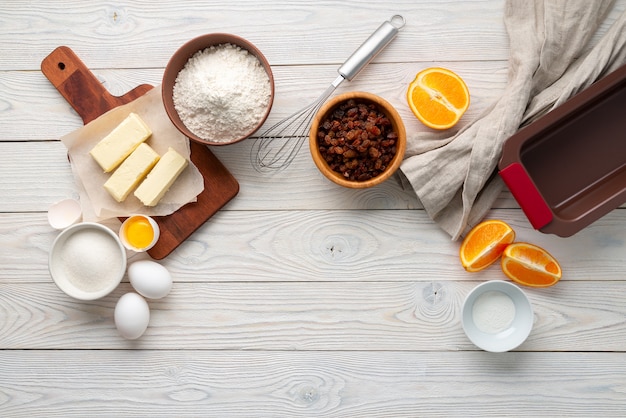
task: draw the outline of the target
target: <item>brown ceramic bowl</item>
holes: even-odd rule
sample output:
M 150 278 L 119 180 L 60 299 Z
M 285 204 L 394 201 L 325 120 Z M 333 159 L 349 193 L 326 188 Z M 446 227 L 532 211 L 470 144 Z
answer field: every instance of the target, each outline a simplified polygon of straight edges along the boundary
M 404 124 L 400 116 L 393 106 L 379 96 L 365 92 L 350 92 L 338 95 L 331 99 L 322 106 L 314 118 L 312 124 L 309 137 L 309 145 L 311 154 L 314 162 L 320 171 L 330 180 L 339 185 L 350 188 L 368 188 L 379 184 L 383 182 L 393 175 L 399 167 L 403 159 L 406 148 L 406 133 Z M 317 135 L 320 124 L 338 107 L 350 99 L 354 99 L 358 102 L 363 102 L 369 104 L 375 104 L 387 117 L 390 121 L 393 129 L 397 134 L 396 149 L 396 154 L 382 173 L 368 180 L 358 181 L 348 179 L 338 172 L 333 170 L 324 159 L 319 150 Z
M 273 105 L 274 93 L 274 80 L 271 68 L 267 60 L 257 47 L 248 41 L 238 36 L 225 33 L 212 33 L 197 37 L 187 42 L 176 51 L 169 61 L 165 69 L 162 82 L 162 97 L 165 109 L 170 119 L 179 131 L 192 140 L 205 145 L 229 145 L 243 140 L 249 137 L 261 127 L 267 118 Z M 194 54 L 207 48 L 222 44 L 233 44 L 246 50 L 259 60 L 269 77 L 271 93 L 267 108 L 264 115 L 259 122 L 246 133 L 227 141 L 213 141 L 206 138 L 202 138 L 190 131 L 181 119 L 175 108 L 173 94 L 176 78 L 187 62 Z

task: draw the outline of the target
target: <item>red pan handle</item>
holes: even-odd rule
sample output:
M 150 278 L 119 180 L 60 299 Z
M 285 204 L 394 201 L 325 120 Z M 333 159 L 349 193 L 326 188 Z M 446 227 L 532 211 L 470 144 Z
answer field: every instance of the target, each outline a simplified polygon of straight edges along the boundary
M 550 223 L 553 218 L 553 213 L 536 187 L 525 169 L 520 163 L 514 162 L 499 171 L 500 175 L 527 217 L 533 227 L 538 230 Z

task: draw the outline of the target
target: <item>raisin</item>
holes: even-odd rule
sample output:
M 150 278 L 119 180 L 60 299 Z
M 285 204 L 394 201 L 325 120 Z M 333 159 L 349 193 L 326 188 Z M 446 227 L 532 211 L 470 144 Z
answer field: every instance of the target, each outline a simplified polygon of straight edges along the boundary
M 321 122 L 317 136 L 318 147 L 323 159 L 328 163 L 330 168 L 348 179 L 355 181 L 364 181 L 372 178 L 382 173 L 396 154 L 396 147 L 397 133 L 393 131 L 391 122 L 376 104 L 363 102 L 351 99 L 335 108 L 328 118 Z

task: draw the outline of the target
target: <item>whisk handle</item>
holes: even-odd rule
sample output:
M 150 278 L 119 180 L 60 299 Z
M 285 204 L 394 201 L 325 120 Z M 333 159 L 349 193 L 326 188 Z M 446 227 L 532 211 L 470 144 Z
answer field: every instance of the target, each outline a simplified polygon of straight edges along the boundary
M 353 79 L 368 63 L 394 39 L 398 32 L 405 25 L 405 19 L 399 15 L 394 15 L 389 21 L 385 21 L 341 66 L 338 70 L 339 74 L 349 81 Z

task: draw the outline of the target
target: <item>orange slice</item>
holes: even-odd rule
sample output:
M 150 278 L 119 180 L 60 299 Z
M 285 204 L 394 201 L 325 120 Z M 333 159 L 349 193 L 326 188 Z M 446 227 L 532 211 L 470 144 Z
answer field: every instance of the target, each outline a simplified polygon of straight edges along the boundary
M 464 81 L 457 74 L 447 69 L 434 67 L 425 69 L 419 72 L 409 86 L 407 93 L 407 101 L 412 111 L 418 119 L 428 127 L 441 130 L 450 128 L 456 124 L 468 108 L 470 100 L 469 91 Z
M 515 240 L 515 232 L 508 224 L 500 220 L 488 220 L 480 223 L 471 230 L 464 239 L 460 248 L 460 257 L 463 267 L 470 272 L 474 272 L 482 270 L 495 262 L 500 257 L 507 246 Z
M 554 285 L 560 280 L 562 273 L 561 269 L 555 258 L 543 249 L 535 245 L 521 242 L 510 244 L 506 249 L 502 256 L 501 265 L 504 272 L 511 280 L 519 284 L 532 287 L 548 287 Z

